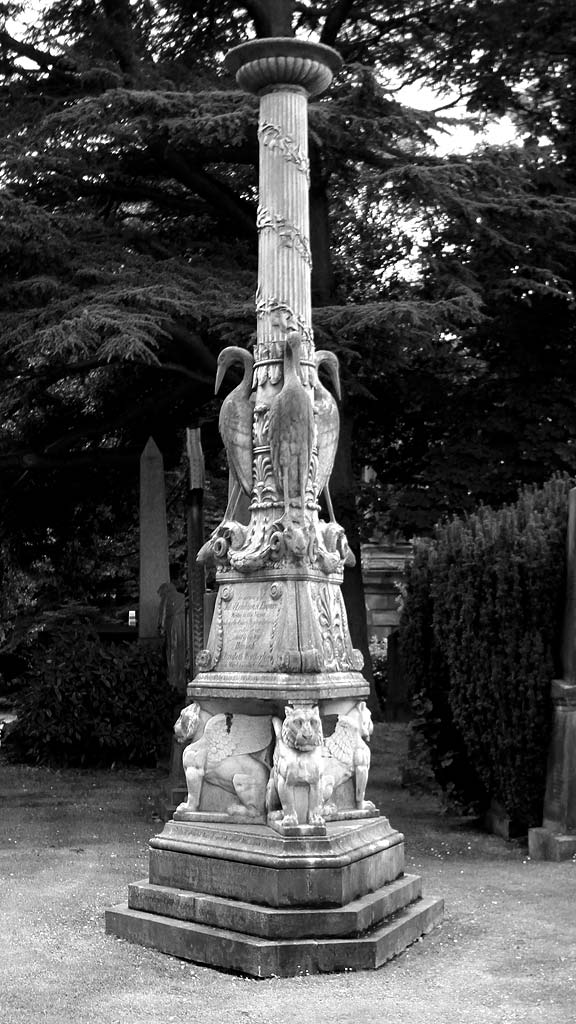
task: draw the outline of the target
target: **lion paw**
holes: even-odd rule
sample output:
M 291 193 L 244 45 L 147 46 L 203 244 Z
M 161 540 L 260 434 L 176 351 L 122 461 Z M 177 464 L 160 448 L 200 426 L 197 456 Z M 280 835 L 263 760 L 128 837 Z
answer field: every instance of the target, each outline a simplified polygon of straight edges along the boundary
M 335 815 L 338 811 L 337 805 L 333 802 L 329 802 L 324 805 L 322 812 L 323 816 L 326 817 Z
M 174 813 L 191 812 L 196 812 L 198 809 L 198 803 L 191 803 L 190 801 L 186 801 L 179 804 L 176 809 Z
M 318 812 L 311 812 L 308 816 L 308 823 L 311 825 L 324 825 L 325 822 L 322 814 Z
M 238 803 L 229 805 L 226 812 L 230 815 L 249 817 L 254 817 L 258 816 L 258 809 L 254 806 L 249 806 Z
M 376 810 L 376 805 L 370 800 L 364 800 L 359 802 L 358 806 L 358 810 L 367 811 Z

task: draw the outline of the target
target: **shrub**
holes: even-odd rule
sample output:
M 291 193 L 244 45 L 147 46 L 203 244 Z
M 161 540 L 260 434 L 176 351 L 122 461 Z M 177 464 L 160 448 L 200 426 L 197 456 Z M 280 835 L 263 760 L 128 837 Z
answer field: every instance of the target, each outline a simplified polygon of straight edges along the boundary
M 409 743 L 409 763 L 405 774 L 411 785 L 417 781 L 419 775 L 428 776 L 430 770 L 450 801 L 466 810 L 480 810 L 489 800 L 474 766 L 470 761 L 462 735 L 454 720 L 450 702 L 450 677 L 446 660 L 433 628 L 434 610 L 432 587 L 438 555 L 436 543 L 426 540 L 415 541 L 413 560 L 407 571 L 405 592 L 399 627 L 400 656 L 413 713 Z
M 549 684 L 557 671 L 565 585 L 565 540 L 570 480 L 556 477 L 542 488 L 524 488 L 515 504 L 496 511 L 488 508 L 439 528 L 427 552 L 422 549 L 414 578 L 410 577 L 401 630 L 403 655 L 414 689 L 421 730 L 433 747 L 432 760 L 437 779 L 446 787 L 453 785 L 457 795 L 480 807 L 490 798 L 498 802 L 510 817 L 527 826 L 541 821 L 550 721 Z
M 38 638 L 28 650 L 27 667 L 17 705 L 18 722 L 11 738 L 21 757 L 37 763 L 108 766 L 114 763 L 150 765 L 166 750 L 174 715 L 174 695 L 168 687 L 161 652 L 155 647 L 131 644 L 103 645 L 94 629 L 85 621 L 58 627 L 51 636 Z
M 385 708 L 388 682 L 387 639 L 378 637 L 374 635 L 369 639 L 369 650 L 372 667 L 372 671 L 375 691 L 377 696 L 380 709 L 383 712 Z
M 17 567 L 9 547 L 6 543 L 2 542 L 0 546 L 0 648 L 10 639 L 17 614 L 33 601 L 34 588 L 30 578 Z

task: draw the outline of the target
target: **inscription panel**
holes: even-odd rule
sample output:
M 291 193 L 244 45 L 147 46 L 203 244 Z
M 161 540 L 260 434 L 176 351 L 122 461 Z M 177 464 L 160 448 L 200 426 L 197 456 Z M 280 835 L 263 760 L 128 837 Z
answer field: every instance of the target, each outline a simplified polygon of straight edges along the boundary
M 264 672 L 273 670 L 272 652 L 277 623 L 282 603 L 282 595 L 272 596 L 275 591 L 270 584 L 245 584 L 237 588 L 231 586 L 232 594 L 228 601 L 221 601 L 222 650 L 217 669 L 227 671 L 257 671 Z

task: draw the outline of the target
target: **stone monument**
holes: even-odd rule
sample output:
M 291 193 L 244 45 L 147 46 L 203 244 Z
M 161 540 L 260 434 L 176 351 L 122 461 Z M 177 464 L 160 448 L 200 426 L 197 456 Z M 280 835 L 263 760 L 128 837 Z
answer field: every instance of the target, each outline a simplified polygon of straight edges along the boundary
M 164 641 L 168 685 L 178 693 L 183 693 L 186 689 L 186 608 L 185 595 L 178 591 L 173 582 L 161 584 L 158 590 L 159 603 L 158 618 L 158 632 Z
M 190 669 L 190 677 L 194 676 L 196 654 L 204 647 L 204 593 L 205 589 L 204 568 L 196 559 L 203 542 L 203 495 L 205 479 L 205 469 L 200 427 L 186 429 L 186 445 L 189 473 L 186 503 L 187 559 L 188 593 L 187 628 L 183 630 L 184 621 L 179 616 L 177 621 L 183 635 L 177 638 L 177 649 L 180 654 L 177 667 L 173 663 L 171 672 L 171 652 L 167 645 L 168 679 L 182 697 L 178 712 L 186 702 L 186 677 L 181 688 L 181 659 L 185 666 L 187 652 Z M 182 762 L 182 750 L 177 738 L 173 736 L 171 746 L 169 772 L 161 787 L 156 804 L 157 813 L 164 821 L 172 817 L 174 811 L 186 796 L 186 784 Z M 186 614 L 185 603 L 183 599 L 180 608 Z
M 552 732 L 549 755 L 542 827 L 529 829 L 529 851 L 532 859 L 560 861 L 571 859 L 576 855 L 576 487 L 570 491 L 567 537 L 567 561 L 566 594 L 562 647 L 562 662 L 563 678 L 552 681 L 551 694 L 553 711 Z
M 204 454 L 202 449 L 200 427 L 186 429 L 186 443 L 189 473 L 189 483 L 186 501 L 188 581 L 189 606 L 188 611 L 188 646 L 190 661 L 190 675 L 194 676 L 195 672 L 196 656 L 203 646 L 204 634 L 204 600 L 205 584 L 204 567 L 196 560 L 204 539 L 203 506 L 203 497 L 205 478 Z
M 149 438 L 140 458 L 140 506 L 139 511 L 140 545 L 139 598 L 138 630 L 139 640 L 158 642 L 158 631 L 159 587 L 170 579 L 169 566 L 169 551 L 166 509 L 164 467 L 162 455 L 153 438 Z
M 311 321 L 307 130 L 307 100 L 326 89 L 341 60 L 331 48 L 289 38 L 268 38 L 242 44 L 225 58 L 240 86 L 260 96 L 259 280 L 256 298 L 257 340 L 253 356 L 242 348 L 227 348 L 219 356 L 216 390 L 233 362 L 242 366 L 242 381 L 221 404 L 220 425 L 232 477 L 225 516 L 198 556 L 215 567 L 219 587 L 210 635 L 197 660 L 198 673 L 189 685 L 189 702 L 174 728 L 183 745 L 187 795 L 161 833 L 150 841 L 150 879 L 130 885 L 128 903 L 107 913 L 107 931 L 190 960 L 259 977 L 377 967 L 434 926 L 442 916 L 442 900 L 421 897 L 420 878 L 404 874 L 404 839 L 366 796 L 372 727 L 361 653 L 352 647 L 341 590 L 344 568 L 353 560 L 343 530 L 335 520 L 328 488 L 338 440 L 338 363 L 333 353 L 315 351 Z M 243 494 L 250 499 L 250 519 L 236 515 Z M 324 492 L 330 520 L 320 520 L 318 498 Z M 320 382 L 319 370 L 325 364 L 333 390 Z

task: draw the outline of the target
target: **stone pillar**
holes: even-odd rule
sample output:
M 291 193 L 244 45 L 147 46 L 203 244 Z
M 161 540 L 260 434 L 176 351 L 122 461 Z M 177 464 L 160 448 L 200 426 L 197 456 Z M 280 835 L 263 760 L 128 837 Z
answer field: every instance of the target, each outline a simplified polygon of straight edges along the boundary
M 341 590 L 344 567 L 354 562 L 343 530 L 332 518 L 328 524 L 320 520 L 318 498 L 328 485 L 338 441 L 339 417 L 335 397 L 319 380 L 318 367 L 324 363 L 339 394 L 338 361 L 332 352 L 315 352 L 311 315 L 311 258 L 309 238 L 309 175 L 307 113 L 308 98 L 326 89 L 341 60 L 332 49 L 292 39 L 266 39 L 246 43 L 232 51 L 225 60 L 242 87 L 260 96 L 259 136 L 260 170 L 258 215 L 259 245 L 258 284 L 256 295 L 257 341 L 254 356 L 241 349 L 226 349 L 220 354 L 217 386 L 232 361 L 244 364 L 244 380 L 221 405 L 220 426 L 236 486 L 250 497 L 250 523 L 240 522 L 232 499 L 223 520 L 199 556 L 215 567 L 219 590 L 209 639 L 197 662 L 199 669 L 191 694 L 198 700 L 224 699 L 268 700 L 270 712 L 282 714 L 286 701 L 345 700 L 334 711 L 348 710 L 370 690 L 361 672 L 363 657 L 352 645 Z
M 566 597 L 562 649 L 563 678 L 552 682 L 551 694 L 553 711 L 552 735 L 548 759 L 547 776 L 542 827 L 529 829 L 529 852 L 532 859 L 557 861 L 571 859 L 576 853 L 576 487 L 570 491 L 567 539 L 567 564 Z
M 153 439 L 149 438 L 140 458 L 140 555 L 138 636 L 142 640 L 158 639 L 158 619 L 160 602 L 159 587 L 170 582 L 164 472 L 162 455 Z
M 242 381 L 222 402 L 219 423 L 230 465 L 230 492 L 223 520 L 200 551 L 199 559 L 214 568 L 219 589 L 208 641 L 197 659 L 198 672 L 188 687 L 189 702 L 174 729 L 182 744 L 188 796 L 150 846 L 150 878 L 130 887 L 128 906 L 107 913 L 107 930 L 187 959 L 263 977 L 380 966 L 441 920 L 442 900 L 421 898 L 420 879 L 404 875 L 404 839 L 366 796 L 372 727 L 361 653 L 352 647 L 341 590 L 344 568 L 354 562 L 342 527 L 335 522 L 327 489 L 338 442 L 339 365 L 333 352 L 315 352 L 311 316 L 307 101 L 327 88 L 341 60 L 332 49 L 287 37 L 249 41 L 225 58 L 240 86 L 260 96 L 259 272 L 256 299 L 257 339 L 254 357 L 243 348 L 227 348 L 219 355 L 216 390 L 231 363 L 243 365 Z M 331 521 L 320 520 L 319 495 L 325 491 Z M 237 513 L 242 494 L 250 500 L 248 523 Z M 332 391 L 319 380 L 318 369 L 324 363 L 331 377 Z
M 576 686 L 576 488 L 572 488 L 569 494 L 569 501 L 567 535 L 566 552 L 567 561 L 566 568 L 566 592 L 562 644 L 562 659 L 563 679 Z

